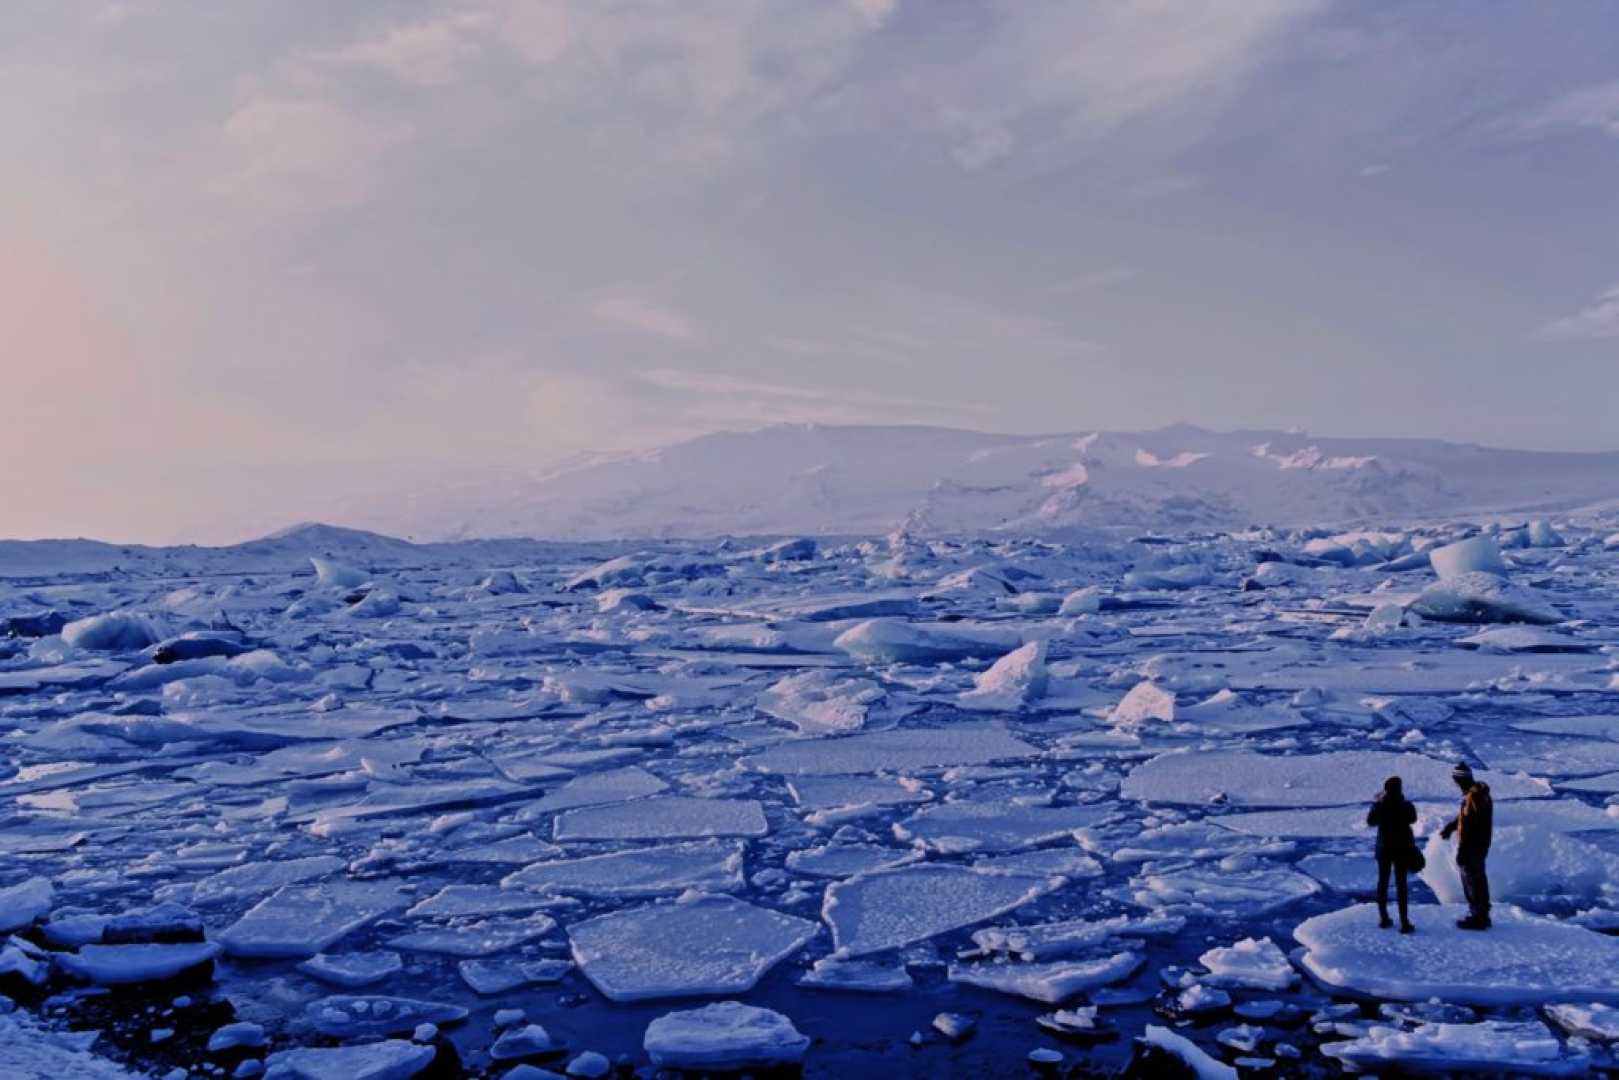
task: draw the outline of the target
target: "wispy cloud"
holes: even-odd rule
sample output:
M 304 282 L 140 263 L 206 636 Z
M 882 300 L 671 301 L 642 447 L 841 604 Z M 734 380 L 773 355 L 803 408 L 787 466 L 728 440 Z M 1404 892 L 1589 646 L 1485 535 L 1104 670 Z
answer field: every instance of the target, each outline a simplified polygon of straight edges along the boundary
M 1571 315 L 1551 321 L 1538 329 L 1536 336 L 1548 340 L 1584 340 L 1589 341 L 1619 339 L 1619 283 L 1597 297 L 1595 301 Z
M 697 331 L 686 316 L 665 306 L 657 305 L 635 296 L 621 294 L 601 297 L 591 303 L 590 312 L 598 321 L 677 342 L 688 342 L 697 337 Z
M 1570 92 L 1543 106 L 1511 113 L 1496 126 L 1502 133 L 1524 137 L 1581 130 L 1594 130 L 1610 136 L 1619 137 L 1619 80 L 1589 86 Z

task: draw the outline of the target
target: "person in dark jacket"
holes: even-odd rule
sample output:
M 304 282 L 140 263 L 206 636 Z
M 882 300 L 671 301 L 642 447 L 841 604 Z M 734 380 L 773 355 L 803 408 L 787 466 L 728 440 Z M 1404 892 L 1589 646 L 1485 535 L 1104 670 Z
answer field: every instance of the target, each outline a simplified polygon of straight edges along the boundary
M 1408 886 L 1409 856 L 1415 845 L 1412 828 L 1417 818 L 1416 806 L 1404 797 L 1402 781 L 1397 775 L 1386 779 L 1382 792 L 1375 799 L 1367 815 L 1366 822 L 1377 830 L 1376 855 L 1378 870 L 1377 904 L 1380 916 L 1380 928 L 1390 928 L 1394 925 L 1389 917 L 1387 904 L 1391 872 L 1395 876 L 1401 934 L 1415 931 L 1408 914 L 1409 896 Z
M 1458 816 L 1444 827 L 1440 835 L 1447 840 L 1454 834 L 1457 838 L 1455 861 L 1469 907 L 1469 915 L 1455 923 L 1461 929 L 1483 931 L 1491 926 L 1490 911 L 1491 905 L 1486 862 L 1493 835 L 1493 803 L 1488 785 L 1476 780 L 1469 765 L 1463 761 L 1453 769 L 1453 778 L 1464 795 Z

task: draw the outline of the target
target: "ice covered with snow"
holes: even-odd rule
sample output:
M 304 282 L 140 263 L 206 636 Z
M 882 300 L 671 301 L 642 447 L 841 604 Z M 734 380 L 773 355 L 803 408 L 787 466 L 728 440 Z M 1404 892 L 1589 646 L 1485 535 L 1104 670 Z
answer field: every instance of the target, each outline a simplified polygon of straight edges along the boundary
M 1001 657 L 986 671 L 975 677 L 974 688 L 958 696 L 958 704 L 964 709 L 994 711 L 1017 711 L 1045 695 L 1050 681 L 1045 661 L 1047 648 L 1045 641 L 1031 641 Z
M 1324 1044 L 1321 1053 L 1341 1061 L 1345 1068 L 1372 1069 L 1396 1069 L 1412 1073 L 1453 1075 L 1484 1072 L 1523 1076 L 1571 1077 L 1585 1075 L 1591 1063 L 1587 1054 L 1566 1049 L 1546 1026 L 1538 1021 L 1486 1021 L 1475 1023 L 1424 1023 L 1412 1030 L 1374 1025 L 1361 1037 Z
M 1149 681 L 1143 681 L 1131 689 L 1109 714 L 1110 722 L 1118 725 L 1135 726 L 1151 721 L 1174 722 L 1176 705 L 1174 693 L 1157 686 Z
M 664 1068 L 686 1070 L 725 1070 L 769 1069 L 799 1064 L 810 1044 L 809 1038 L 801 1034 L 787 1017 L 774 1011 L 733 1001 L 714 1003 L 697 1009 L 671 1012 L 652 1020 L 644 1035 L 644 1047 L 653 1064 Z
M 1491 929 L 1482 933 L 1460 930 L 1453 925 L 1468 909 L 1457 905 L 1414 905 L 1410 912 L 1417 931 L 1409 935 L 1378 933 L 1376 907 L 1362 904 L 1310 918 L 1296 928 L 1293 935 L 1305 949 L 1301 964 L 1314 979 L 1326 986 L 1391 1000 L 1418 1001 L 1436 998 L 1453 1003 L 1496 1006 L 1566 1001 L 1619 1002 L 1619 940 L 1572 924 L 1535 915 L 1502 903 L 1494 906 Z
M 965 468 L 972 484 L 938 489 L 908 528 L 885 536 L 550 544 L 522 541 L 421 545 L 325 530 L 235 548 L 89 552 L 62 546 L 60 567 L 29 553 L 26 574 L 7 576 L 13 547 L 0 547 L 0 921 L 18 923 L 0 958 L 28 1010 L 51 978 L 80 992 L 51 1007 L 68 1022 L 117 1030 L 119 1052 L 160 1074 L 191 1037 L 183 1007 L 150 1021 L 70 974 L 68 965 L 223 948 L 213 990 L 282 1052 L 311 1037 L 304 1006 L 326 994 L 397 994 L 476 1013 L 473 1024 L 399 1027 L 481 1068 L 495 1040 L 481 1013 L 523 1010 L 558 1040 L 554 1070 L 586 1049 L 630 1053 L 655 1010 L 612 1001 L 720 994 L 781 1010 L 817 1039 L 811 1067 L 860 1072 L 918 1028 L 918 1065 L 967 1075 L 990 1059 L 1024 1066 L 1039 1001 L 1084 997 L 1107 1014 L 1075 1029 L 1107 1068 L 1122 1064 L 1153 1003 L 1169 1016 L 1237 1008 L 1237 1027 L 1186 1032 L 1201 1045 L 1282 1064 L 1367 1033 L 1367 1019 L 1331 1014 L 1316 979 L 1294 980 L 1282 934 L 1371 895 L 1377 875 L 1364 810 L 1389 774 L 1403 777 L 1424 840 L 1457 810 L 1452 765 L 1466 759 L 1495 792 L 1497 928 L 1465 938 L 1431 902 L 1457 896 L 1447 844 L 1432 849 L 1416 935 L 1377 931 L 1375 911 L 1314 955 L 1334 1001 L 1354 1000 L 1383 978 L 1448 993 L 1456 981 L 1422 956 L 1343 960 L 1350 946 L 1454 953 L 1487 999 L 1540 1004 L 1552 971 L 1592 969 L 1619 921 L 1619 742 L 1615 708 L 1612 512 L 1554 512 L 1561 546 L 1538 549 L 1511 519 L 1376 521 L 1357 528 L 1221 527 L 1214 495 L 1175 485 L 1197 473 L 1218 488 L 1238 465 L 1187 431 L 1102 462 L 1109 441 L 997 444 Z M 1564 626 L 1445 624 L 1407 611 L 1434 578 L 1429 553 L 1474 535 L 1494 537 L 1518 587 L 1554 604 Z M 951 527 L 997 499 L 998 516 L 1073 525 L 1082 501 L 1105 517 L 1122 467 L 1173 487 L 1194 527 L 1036 532 L 1031 523 L 984 535 Z M 1324 477 L 1393 484 L 1360 454 L 1279 442 L 1240 464 L 1310 509 Z M 60 629 L 108 612 L 151 617 L 163 642 L 127 652 L 70 647 Z M 1513 1020 L 1506 1004 L 1463 1015 L 1417 1003 L 1395 1025 Z M 309 554 L 365 570 L 357 583 L 327 588 L 310 575 Z M 975 1037 L 947 1042 L 926 1024 L 939 1012 L 976 1019 Z M 1511 905 L 1560 919 L 1521 942 Z M 868 643 L 900 643 L 859 657 L 833 643 L 865 623 Z M 1567 979 L 1591 1025 L 1607 990 Z M 888 994 L 900 1029 L 856 994 Z M 1018 510 L 1024 478 L 1042 500 Z
M 846 733 L 860 730 L 865 724 L 869 710 L 886 696 L 882 688 L 874 681 L 822 670 L 813 670 L 783 677 L 757 696 L 757 704 L 760 711 L 793 725 L 803 734 L 816 735 Z
M 1541 911 L 1544 902 L 1566 900 L 1588 905 L 1607 897 L 1619 901 L 1619 856 L 1574 836 L 1536 824 L 1520 825 L 1501 822 L 1495 825 L 1487 864 L 1492 897 Z M 1446 841 L 1436 832 L 1426 840 L 1426 864 L 1421 876 L 1442 903 L 1461 904 L 1466 899 L 1454 860 L 1454 841 Z
M 1208 982 L 1219 987 L 1282 991 L 1293 985 L 1298 977 L 1287 957 L 1272 939 L 1244 938 L 1227 947 L 1217 947 L 1202 954 L 1198 961 L 1211 972 Z

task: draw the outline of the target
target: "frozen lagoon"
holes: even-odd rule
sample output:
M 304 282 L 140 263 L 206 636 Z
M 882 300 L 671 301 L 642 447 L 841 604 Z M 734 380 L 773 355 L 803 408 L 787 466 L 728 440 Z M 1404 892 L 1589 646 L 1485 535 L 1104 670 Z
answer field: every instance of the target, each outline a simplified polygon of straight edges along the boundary
M 1613 998 L 1601 979 L 1555 980 L 1547 972 L 1609 956 L 1619 909 L 1608 861 L 1619 856 L 1612 775 L 1619 738 L 1612 526 L 1558 523 L 1562 547 L 1502 557 L 1515 585 L 1557 611 L 1572 649 L 1515 651 L 1468 641 L 1481 627 L 1398 615 L 1436 576 L 1415 554 L 1460 532 L 1450 525 L 1389 535 L 1367 556 L 1324 562 L 1306 553 L 1316 536 L 1275 533 L 1153 540 L 796 543 L 770 556 L 708 543 L 632 549 L 477 543 L 393 560 L 337 546 L 170 554 L 155 564 L 0 578 L 0 692 L 0 923 L 17 932 L 0 953 L 2 988 L 48 1025 L 103 1031 L 97 1049 L 137 1073 L 268 1058 L 292 1070 L 444 1068 L 500 1076 L 518 1059 L 560 1072 L 585 1050 L 635 1064 L 792 1059 L 809 1075 L 1024 1075 L 1037 1047 L 1101 1068 L 1123 1067 L 1146 1026 L 1167 1024 L 1214 1060 L 1335 1073 L 1335 1059 L 1488 1067 L 1488 1055 L 1552 1074 L 1611 1061 L 1601 1039 L 1575 1046 L 1558 1027 L 1521 1037 L 1522 1010 L 1553 1000 L 1583 1017 Z M 1355 904 L 1372 890 L 1363 807 L 1388 772 L 1401 772 L 1430 829 L 1453 801 L 1448 769 L 1469 759 L 1496 791 L 1498 822 L 1583 863 L 1560 882 L 1530 880 L 1517 904 L 1560 921 L 1557 942 L 1539 941 L 1503 909 L 1501 934 L 1460 938 L 1422 885 L 1414 938 L 1387 939 Z M 308 1017 L 334 993 L 411 1000 L 435 1021 L 384 1020 L 323 1035 Z M 548 1034 L 531 1059 L 490 1056 L 512 1009 Z M 234 1019 L 263 1025 L 267 1045 L 208 1053 L 209 1035 Z M 973 1034 L 951 1040 L 932 1024 L 941 1011 L 972 1018 Z M 1433 1017 L 1420 1002 L 1436 992 L 1464 1009 Z M 1100 1026 L 1040 1019 L 1094 1007 Z M 771 1013 L 747 1013 L 691 1011 L 731 999 Z M 52 611 L 75 627 L 73 644 L 46 629 Z M 1084 589 L 1092 604 L 1046 603 Z

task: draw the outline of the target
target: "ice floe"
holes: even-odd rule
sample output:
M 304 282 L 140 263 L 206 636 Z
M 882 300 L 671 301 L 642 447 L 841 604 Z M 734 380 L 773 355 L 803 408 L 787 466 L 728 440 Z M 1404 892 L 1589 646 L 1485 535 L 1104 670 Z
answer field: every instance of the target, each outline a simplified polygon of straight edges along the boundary
M 815 923 L 729 898 L 701 896 L 622 910 L 570 925 L 567 930 L 574 960 L 588 980 L 613 1002 L 673 997 L 741 993 L 751 989 L 772 966 L 801 949 L 819 930 Z
M 786 1016 L 771 1010 L 730 1001 L 714 1003 L 697 1009 L 671 1012 L 657 1018 L 648 1025 L 644 1038 L 644 1048 L 655 1066 L 682 1070 L 724 1070 L 767 1069 L 798 1064 L 803 1058 L 811 1040 L 800 1033 Z
M 1459 930 L 1453 924 L 1467 909 L 1456 905 L 1416 905 L 1410 911 L 1417 932 L 1407 935 L 1378 932 L 1376 907 L 1365 903 L 1307 919 L 1293 933 L 1305 950 L 1300 963 L 1313 978 L 1327 987 L 1390 1000 L 1419 1001 L 1435 998 L 1454 1003 L 1494 1006 L 1586 1001 L 1619 1004 L 1619 939 L 1498 903 L 1492 914 L 1494 926 L 1484 933 Z
M 1063 885 L 1063 879 L 1012 874 L 990 874 L 950 865 L 919 865 L 869 873 L 827 886 L 821 914 L 831 929 L 836 950 L 842 957 L 859 957 L 905 946 L 957 929 L 969 927 L 1015 909 Z

